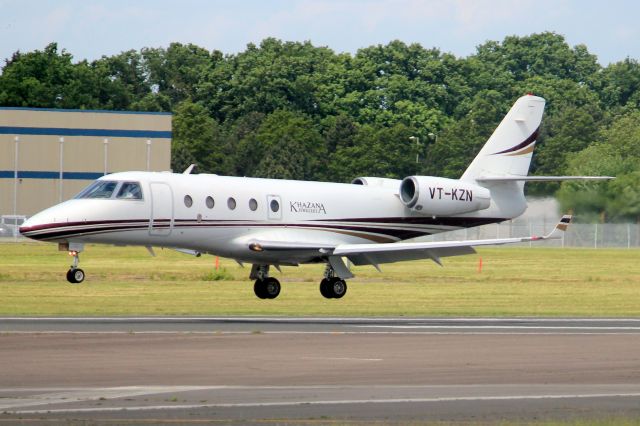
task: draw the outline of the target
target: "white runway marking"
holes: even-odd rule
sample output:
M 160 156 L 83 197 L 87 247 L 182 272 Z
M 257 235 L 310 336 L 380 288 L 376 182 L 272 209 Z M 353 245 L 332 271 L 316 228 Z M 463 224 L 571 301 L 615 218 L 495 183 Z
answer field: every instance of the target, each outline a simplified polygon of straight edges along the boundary
M 353 325 L 350 327 L 359 328 L 378 328 L 401 329 L 485 329 L 503 329 L 508 330 L 512 329 L 517 330 L 525 329 L 542 330 L 619 330 L 640 330 L 640 327 L 620 326 L 540 326 L 518 325 L 486 325 L 481 326 L 475 325 L 461 325 L 459 326 L 453 325 L 373 325 Z
M 383 359 L 379 358 L 364 358 L 342 357 L 303 357 L 300 359 L 311 360 L 317 360 L 340 361 L 383 361 Z
M 292 401 L 270 402 L 226 403 L 170 405 L 130 406 L 105 407 L 73 408 L 34 410 L 4 410 L 11 414 L 41 414 L 64 413 L 110 412 L 119 411 L 178 410 L 208 408 L 240 408 L 263 407 L 276 407 L 322 405 L 374 404 L 422 403 L 493 401 L 530 400 L 569 399 L 602 398 L 617 398 L 640 397 L 640 393 L 595 393 L 593 394 L 553 394 L 531 395 L 489 396 L 436 397 L 432 398 L 407 398 L 332 400 L 298 400 Z
M 508 335 L 529 335 L 533 336 L 540 335 L 555 335 L 559 336 L 582 335 L 637 335 L 636 329 L 615 328 L 611 330 L 622 330 L 618 332 L 601 330 L 602 331 L 570 331 L 540 332 L 532 331 L 528 332 L 488 331 L 429 331 L 426 327 L 424 331 L 412 331 L 400 329 L 393 331 L 291 331 L 183 331 L 81 331 L 1 331 L 0 334 L 9 335 L 209 335 L 213 336 L 236 335 L 354 335 Z M 563 330 L 568 328 L 561 327 L 557 328 L 549 326 L 548 330 Z M 433 330 L 446 330 L 452 327 L 434 327 Z M 530 330 L 545 329 L 538 327 L 523 327 Z M 460 329 L 475 329 L 481 327 L 460 327 Z M 597 329 L 588 327 L 580 330 L 592 330 Z M 486 327 L 489 330 L 501 327 Z
M 249 334 L 318 335 L 394 334 L 475 335 L 487 334 L 500 335 L 539 335 L 556 334 L 561 335 L 640 334 L 640 318 L 398 318 L 296 317 L 189 317 L 0 317 L 0 326 L 3 334 L 118 335 L 128 334 L 137 335 L 245 335 Z

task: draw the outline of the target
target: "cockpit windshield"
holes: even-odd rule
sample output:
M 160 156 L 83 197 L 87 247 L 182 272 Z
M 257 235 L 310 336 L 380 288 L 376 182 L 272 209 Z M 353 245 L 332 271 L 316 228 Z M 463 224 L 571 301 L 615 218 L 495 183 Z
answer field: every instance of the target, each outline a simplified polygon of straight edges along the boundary
M 118 183 L 119 182 L 113 181 L 96 181 L 79 193 L 75 198 L 111 198 L 112 195 Z
M 143 199 L 141 187 L 138 182 L 129 182 L 107 181 L 99 180 L 94 182 L 78 194 L 75 198 L 78 199 L 98 199 L 96 198 L 107 199 L 113 198 L 122 199 L 141 200 Z

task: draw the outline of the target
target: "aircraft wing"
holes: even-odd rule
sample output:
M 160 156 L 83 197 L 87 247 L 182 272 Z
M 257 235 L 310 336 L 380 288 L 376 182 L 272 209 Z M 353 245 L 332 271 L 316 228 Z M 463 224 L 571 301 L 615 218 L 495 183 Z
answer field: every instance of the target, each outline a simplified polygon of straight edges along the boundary
M 483 176 L 475 178 L 476 181 L 481 182 L 504 182 L 519 181 L 544 182 L 561 181 L 584 180 L 608 180 L 615 179 L 615 177 L 609 176 L 532 176 L 528 175 L 526 176 Z
M 535 236 L 515 238 L 452 241 L 432 242 L 393 243 L 383 244 L 345 244 L 336 246 L 331 256 L 344 256 L 357 265 L 388 263 L 400 261 L 423 259 L 428 258 L 441 265 L 440 258 L 445 257 L 476 253 L 473 247 L 487 245 L 498 245 L 561 238 L 562 234 L 566 229 L 571 220 L 571 215 L 564 215 L 550 234 L 541 237 Z

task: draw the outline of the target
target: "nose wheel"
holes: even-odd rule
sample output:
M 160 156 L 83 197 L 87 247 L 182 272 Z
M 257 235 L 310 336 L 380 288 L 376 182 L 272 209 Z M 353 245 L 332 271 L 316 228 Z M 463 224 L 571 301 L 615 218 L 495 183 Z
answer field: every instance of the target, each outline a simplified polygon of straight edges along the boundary
M 84 281 L 85 275 L 84 271 L 82 269 L 78 268 L 72 268 L 67 271 L 66 277 L 68 282 L 74 284 L 78 284 Z
M 83 282 L 85 278 L 85 274 L 82 269 L 78 268 L 79 260 L 79 251 L 70 251 L 69 253 L 73 258 L 73 262 L 70 268 L 67 272 L 66 277 L 68 282 L 74 284 L 78 284 Z

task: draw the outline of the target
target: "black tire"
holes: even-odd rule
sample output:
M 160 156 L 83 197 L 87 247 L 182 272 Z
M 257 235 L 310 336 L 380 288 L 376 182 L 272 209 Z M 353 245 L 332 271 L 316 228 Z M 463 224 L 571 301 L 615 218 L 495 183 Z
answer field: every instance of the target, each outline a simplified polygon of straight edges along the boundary
M 270 277 L 264 280 L 264 293 L 268 299 L 275 299 L 280 294 L 281 286 L 278 280 L 274 278 Z
M 326 278 L 321 281 L 320 286 L 320 292 L 322 296 L 328 299 L 334 298 L 333 297 L 330 286 L 330 281 Z
M 83 282 L 85 278 L 85 274 L 83 270 L 78 268 L 74 269 L 73 268 L 68 270 L 66 277 L 68 281 L 69 282 L 73 284 L 78 284 Z
M 254 284 L 254 292 L 257 297 L 261 299 L 265 299 L 268 297 L 266 292 L 265 283 L 263 280 L 257 279 Z
M 339 278 L 334 278 L 331 282 L 331 291 L 333 298 L 339 299 L 341 298 L 346 294 L 347 290 L 347 286 L 346 281 L 343 280 Z

